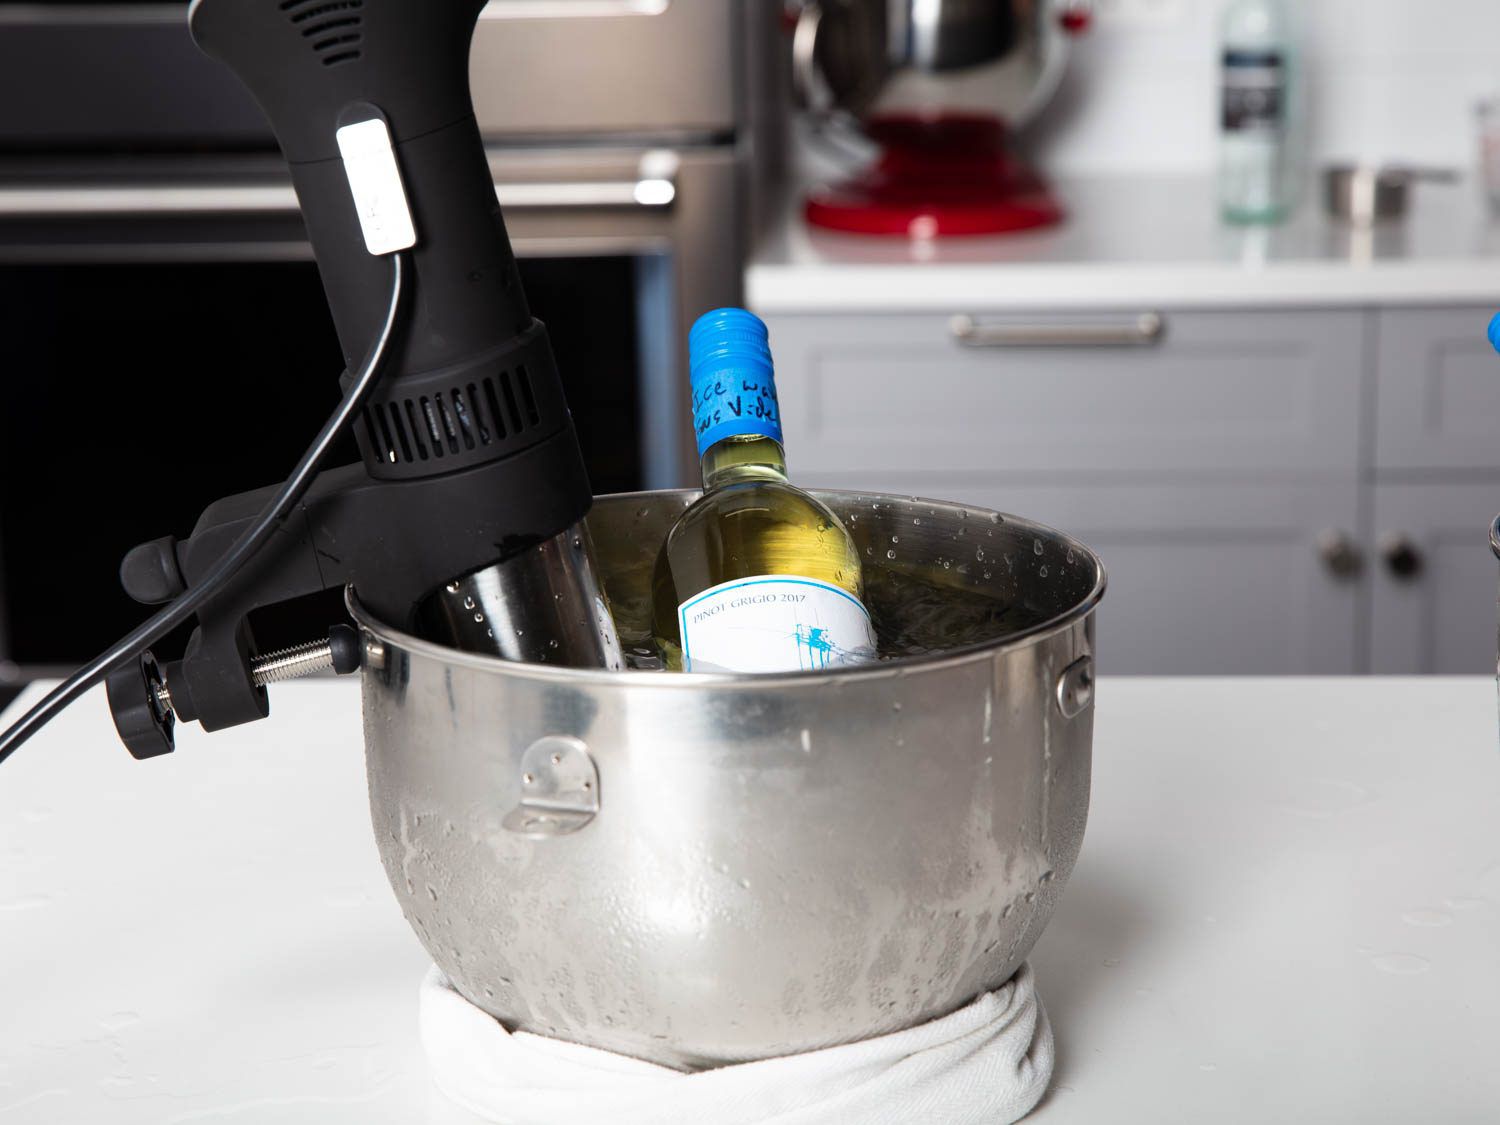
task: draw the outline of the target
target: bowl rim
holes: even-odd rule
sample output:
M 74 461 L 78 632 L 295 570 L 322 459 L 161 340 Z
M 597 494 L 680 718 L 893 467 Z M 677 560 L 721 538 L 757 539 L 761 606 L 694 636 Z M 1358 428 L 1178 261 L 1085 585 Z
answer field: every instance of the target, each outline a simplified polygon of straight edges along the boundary
M 1095 563 L 1096 580 L 1089 592 L 1074 605 L 1030 627 L 995 638 L 941 651 L 865 664 L 812 671 L 801 670 L 770 673 L 723 673 L 679 672 L 667 674 L 657 670 L 584 668 L 512 661 L 495 656 L 464 651 L 428 641 L 379 621 L 365 610 L 352 583 L 345 588 L 345 603 L 360 628 L 383 644 L 446 664 L 555 684 L 595 688 L 605 686 L 657 687 L 668 691 L 701 688 L 758 690 L 768 685 L 798 685 L 853 682 L 894 677 L 920 670 L 924 672 L 982 660 L 1029 646 L 1066 629 L 1089 616 L 1097 608 L 1107 588 L 1108 575 L 1100 557 L 1076 537 L 1036 521 L 991 509 L 917 496 L 860 490 L 808 489 L 815 497 L 880 502 L 893 501 L 978 515 L 1049 536 L 1069 550 L 1082 553 Z M 694 489 L 668 489 L 606 494 L 594 499 L 627 502 L 672 495 L 686 499 L 702 493 Z

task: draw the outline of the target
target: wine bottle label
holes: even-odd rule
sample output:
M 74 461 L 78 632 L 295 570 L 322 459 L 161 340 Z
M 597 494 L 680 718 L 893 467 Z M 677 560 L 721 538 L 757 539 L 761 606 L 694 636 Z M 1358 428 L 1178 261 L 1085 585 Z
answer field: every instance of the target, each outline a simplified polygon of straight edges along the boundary
M 1225 52 L 1223 71 L 1223 130 L 1227 133 L 1277 132 L 1283 127 L 1286 110 L 1286 69 L 1282 53 L 1275 51 L 1231 51 Z
M 836 585 L 800 576 L 764 575 L 722 583 L 697 594 L 681 604 L 678 610 L 684 672 L 773 672 L 820 669 L 874 660 L 876 653 L 876 640 L 868 611 L 858 599 Z

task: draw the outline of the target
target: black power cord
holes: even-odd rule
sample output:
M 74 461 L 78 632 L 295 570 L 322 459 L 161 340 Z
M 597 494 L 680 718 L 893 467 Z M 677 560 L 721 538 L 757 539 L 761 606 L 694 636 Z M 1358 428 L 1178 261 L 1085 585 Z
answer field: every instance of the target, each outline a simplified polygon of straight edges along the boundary
M 67 679 L 0 735 L 0 763 L 72 702 L 105 679 L 116 668 L 137 657 L 145 649 L 195 614 L 205 603 L 220 594 L 271 536 L 308 490 L 332 447 L 342 438 L 362 410 L 380 378 L 404 313 L 409 263 L 405 250 L 392 255 L 392 282 L 389 306 L 380 333 L 343 400 L 257 521 L 210 570 L 203 580 Z

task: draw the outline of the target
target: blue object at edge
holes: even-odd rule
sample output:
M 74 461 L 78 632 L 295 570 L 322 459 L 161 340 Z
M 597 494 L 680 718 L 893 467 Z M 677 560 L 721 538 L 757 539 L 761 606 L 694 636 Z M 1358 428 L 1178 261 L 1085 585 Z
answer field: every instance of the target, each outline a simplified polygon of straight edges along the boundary
M 711 310 L 695 322 L 689 334 L 689 355 L 694 427 L 700 457 L 715 443 L 734 436 L 767 436 L 780 443 L 783 439 L 768 334 L 765 324 L 752 313 L 735 307 Z
M 1491 320 L 1488 327 L 1488 337 L 1490 342 L 1497 352 L 1500 352 L 1500 313 L 1497 313 Z

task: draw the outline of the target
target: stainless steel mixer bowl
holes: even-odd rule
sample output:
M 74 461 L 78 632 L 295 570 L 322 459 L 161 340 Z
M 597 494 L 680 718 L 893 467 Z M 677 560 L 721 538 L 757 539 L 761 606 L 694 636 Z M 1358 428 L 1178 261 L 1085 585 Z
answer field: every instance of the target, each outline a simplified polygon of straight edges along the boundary
M 1065 10 L 1088 11 L 1082 0 L 811 0 L 803 5 L 793 40 L 793 73 L 799 101 L 817 114 L 846 113 L 857 121 L 892 113 L 931 116 L 940 112 L 965 112 L 997 116 L 1013 129 L 1023 128 L 1053 96 L 1065 70 L 1070 38 L 1060 22 Z
M 514 663 L 439 646 L 389 629 L 353 607 L 365 636 L 364 721 L 372 817 L 382 859 L 406 916 L 434 960 L 466 997 L 508 1025 L 684 1068 L 775 1056 L 878 1035 L 936 1017 L 1005 982 L 1044 929 L 1080 850 L 1088 807 L 1093 717 L 1093 616 L 1105 585 L 1100 561 L 1078 541 L 1034 523 L 973 508 L 901 497 L 824 492 L 867 556 L 867 598 L 881 632 L 956 622 L 942 605 L 1001 618 L 1007 631 L 959 649 L 833 672 L 745 676 L 600 671 Z M 645 622 L 650 570 L 658 542 L 695 493 L 661 492 L 600 498 L 589 518 L 604 583 L 626 642 Z

